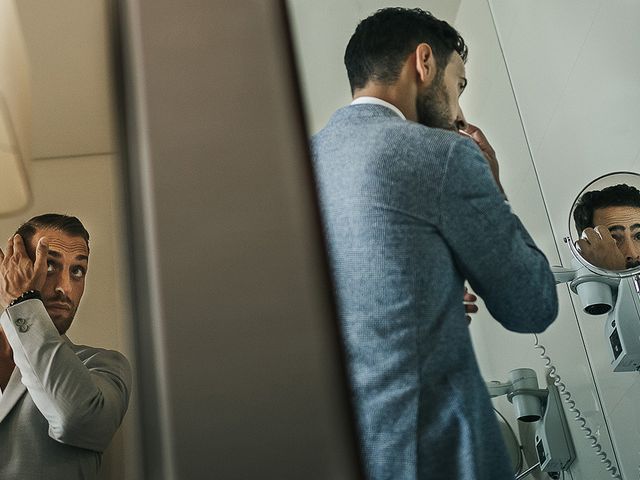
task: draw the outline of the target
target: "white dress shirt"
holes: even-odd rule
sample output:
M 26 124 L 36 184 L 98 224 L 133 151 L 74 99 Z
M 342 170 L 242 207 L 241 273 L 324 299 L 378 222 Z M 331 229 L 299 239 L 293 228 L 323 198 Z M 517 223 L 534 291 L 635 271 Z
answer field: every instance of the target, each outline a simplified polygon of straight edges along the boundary
M 368 96 L 363 96 L 355 99 L 351 102 L 351 105 L 364 104 L 372 104 L 381 105 L 386 107 L 390 109 L 404 120 L 406 120 L 405 115 L 394 105 L 386 101 L 376 97 Z

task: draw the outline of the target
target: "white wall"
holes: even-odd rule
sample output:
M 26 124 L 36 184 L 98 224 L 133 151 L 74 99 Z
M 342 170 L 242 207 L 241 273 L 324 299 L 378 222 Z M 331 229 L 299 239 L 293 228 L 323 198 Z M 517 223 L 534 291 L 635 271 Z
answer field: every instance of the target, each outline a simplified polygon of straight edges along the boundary
M 608 172 L 622 170 L 638 172 L 640 165 L 640 146 L 637 140 L 635 116 L 640 104 L 640 45 L 637 27 L 640 16 L 640 4 L 623 0 L 521 1 L 491 0 L 495 21 L 527 136 L 563 264 L 569 265 L 570 253 L 560 239 L 566 234 L 571 205 L 578 192 L 593 179 Z M 577 322 L 624 477 L 633 478 L 638 476 L 640 419 L 637 404 L 640 394 L 640 377 L 635 373 L 612 373 L 602 317 L 590 317 L 578 311 Z M 581 383 L 576 370 L 588 368 L 582 361 L 559 345 L 552 354 L 571 389 L 584 389 L 575 400 L 588 411 L 595 395 Z M 567 325 L 577 320 L 569 312 L 557 321 Z M 585 450 L 580 459 L 593 454 Z

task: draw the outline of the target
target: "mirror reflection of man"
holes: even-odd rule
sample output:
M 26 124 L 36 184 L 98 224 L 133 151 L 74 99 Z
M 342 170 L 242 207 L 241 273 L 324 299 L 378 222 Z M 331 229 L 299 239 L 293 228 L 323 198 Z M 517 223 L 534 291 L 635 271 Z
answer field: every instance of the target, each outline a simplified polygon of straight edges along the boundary
M 73 344 L 65 335 L 73 320 L 83 294 L 89 258 L 89 235 L 78 218 L 56 214 L 46 214 L 33 218 L 21 226 L 8 241 L 5 251 L 0 250 L 0 419 L 0 479 L 5 480 L 64 480 L 96 478 L 102 455 L 122 421 L 127 408 L 131 387 L 131 371 L 127 361 L 119 352 Z
M 622 270 L 640 265 L 640 192 L 637 188 L 624 184 L 619 184 L 599 190 L 587 192 L 581 196 L 576 205 L 573 214 L 576 227 L 581 236 L 577 243 L 581 254 L 587 261 L 593 265 L 610 270 Z
M 457 100 L 467 84 L 465 69 L 467 47 L 455 28 L 419 9 L 388 8 L 379 11 L 359 24 L 347 47 L 345 61 L 354 99 L 351 105 L 339 109 L 312 141 L 313 158 L 334 281 L 366 473 L 369 479 L 436 479 L 513 480 L 513 474 L 488 394 L 476 361 L 461 299 L 466 279 L 495 319 L 511 331 L 542 332 L 554 319 L 558 309 L 555 283 L 547 261 L 506 202 L 499 180 L 496 155 L 480 130 L 466 122 Z

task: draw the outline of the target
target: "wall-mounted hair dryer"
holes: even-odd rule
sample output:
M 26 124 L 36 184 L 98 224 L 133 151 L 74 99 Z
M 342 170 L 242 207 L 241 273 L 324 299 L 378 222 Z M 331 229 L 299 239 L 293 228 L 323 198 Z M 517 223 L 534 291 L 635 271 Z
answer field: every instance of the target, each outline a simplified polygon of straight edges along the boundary
M 611 364 L 614 372 L 640 371 L 640 280 L 638 275 L 620 278 L 603 276 L 592 272 L 574 260 L 574 268 L 551 267 L 557 283 L 569 283 L 571 290 L 579 296 L 585 313 L 592 315 L 598 315 L 609 314 L 605 323 L 604 332 L 608 348 L 611 353 Z
M 492 381 L 486 383 L 491 398 L 504 395 L 513 403 L 516 413 L 516 418 L 523 422 L 537 422 L 534 442 L 539 462 L 535 467 L 539 466 L 542 471 L 551 474 L 567 470 L 575 458 L 575 452 L 557 388 L 555 386 L 552 379 L 547 378 L 548 389 L 539 389 L 536 372 L 526 367 L 509 371 L 509 380 L 505 382 Z M 517 478 L 523 478 L 532 471 L 533 467 Z
M 542 405 L 542 399 L 547 396 L 547 391 L 539 389 L 536 374 L 534 370 L 527 368 L 510 370 L 509 377 L 509 381 L 503 383 L 494 381 L 485 383 L 491 397 L 492 398 L 503 395 L 507 395 L 508 400 L 514 405 L 517 420 L 524 422 L 534 422 L 540 420 L 543 412 Z

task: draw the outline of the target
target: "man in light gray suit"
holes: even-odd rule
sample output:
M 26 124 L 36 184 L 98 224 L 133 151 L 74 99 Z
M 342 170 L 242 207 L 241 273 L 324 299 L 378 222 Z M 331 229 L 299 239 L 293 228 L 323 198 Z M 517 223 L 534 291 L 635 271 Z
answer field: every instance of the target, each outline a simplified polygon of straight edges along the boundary
M 89 255 L 89 234 L 77 218 L 55 214 L 46 214 L 34 218 L 23 224 L 9 240 L 5 251 L 0 250 L 0 413 L 0 480 L 64 480 L 96 478 L 103 453 L 120 424 L 127 409 L 131 386 L 131 371 L 127 360 L 118 352 L 73 344 L 64 334 L 71 324 L 84 291 Z
M 512 480 L 513 476 L 490 401 L 474 355 L 462 300 L 465 280 L 481 296 L 493 317 L 507 328 L 516 332 L 542 332 L 557 315 L 556 287 L 546 259 L 509 207 L 500 184 L 495 154 L 479 129 L 466 123 L 457 100 L 467 83 L 464 65 L 468 49 L 455 29 L 420 9 L 383 9 L 360 23 L 346 48 L 345 61 L 354 99 L 351 105 L 338 110 L 312 141 L 312 152 L 335 286 L 366 473 L 371 480 Z

